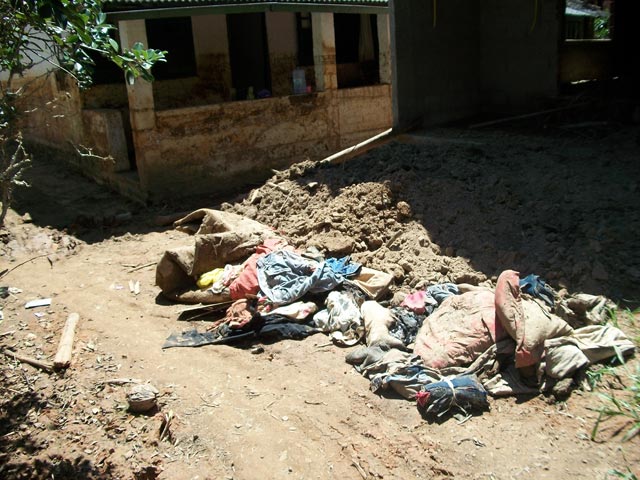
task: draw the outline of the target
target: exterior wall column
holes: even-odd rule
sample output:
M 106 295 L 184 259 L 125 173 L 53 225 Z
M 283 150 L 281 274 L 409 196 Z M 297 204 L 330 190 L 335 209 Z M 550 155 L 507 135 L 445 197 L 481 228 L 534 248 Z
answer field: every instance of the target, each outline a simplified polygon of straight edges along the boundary
M 334 22 L 333 13 L 320 13 L 312 12 L 312 26 L 313 48 L 314 62 L 316 81 L 316 89 L 320 91 L 338 89 L 336 59 L 335 36 Z
M 126 82 L 131 125 L 137 167 L 142 189 L 148 192 L 148 176 L 149 164 L 152 163 L 153 150 L 150 146 L 150 137 L 156 125 L 155 109 L 152 83 L 137 77 L 133 85 Z M 122 48 L 130 48 L 138 41 L 148 48 L 145 20 L 120 21 L 118 26 Z
M 379 45 L 379 78 L 381 84 L 391 84 L 392 71 L 391 64 L 391 48 L 389 18 L 389 14 L 377 14 L 377 29 Z
M 133 85 L 127 84 L 128 101 L 130 110 L 131 124 L 133 130 L 145 130 L 155 128 L 155 110 L 152 84 L 138 77 Z M 121 42 L 123 48 L 131 48 L 136 42 L 140 42 L 148 49 L 148 44 L 145 24 L 144 20 L 119 21 L 119 29 Z

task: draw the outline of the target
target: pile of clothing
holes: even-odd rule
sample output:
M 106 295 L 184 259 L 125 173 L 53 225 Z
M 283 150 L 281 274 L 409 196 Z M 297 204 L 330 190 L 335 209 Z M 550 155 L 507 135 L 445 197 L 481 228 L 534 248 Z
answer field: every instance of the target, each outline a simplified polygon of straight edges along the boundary
M 193 330 L 171 335 L 163 347 L 224 344 L 246 345 L 257 340 L 271 342 L 283 339 L 301 339 L 319 332 L 327 334 L 337 346 L 353 347 L 345 359 L 369 379 L 374 392 L 393 392 L 414 401 L 426 415 L 441 415 L 452 410 L 466 412 L 488 408 L 487 395 L 534 394 L 547 389 L 560 379 L 570 378 L 594 362 L 612 358 L 622 361 L 636 350 L 633 342 L 620 330 L 606 323 L 608 309 L 613 307 L 606 298 L 582 294 L 561 298 L 538 276 L 533 275 L 520 279 L 518 272 L 507 270 L 501 274 L 494 289 L 470 285 L 436 284 L 410 294 L 397 306 L 384 301 L 393 278 L 390 274 L 367 268 L 347 258 L 325 258 L 316 249 L 296 250 L 282 237 L 259 223 L 228 213 L 209 210 L 199 210 L 177 222 L 177 226 L 185 227 L 195 221 L 195 248 L 166 252 L 157 266 L 157 283 L 168 298 L 185 302 L 201 302 L 225 313 L 204 332 Z

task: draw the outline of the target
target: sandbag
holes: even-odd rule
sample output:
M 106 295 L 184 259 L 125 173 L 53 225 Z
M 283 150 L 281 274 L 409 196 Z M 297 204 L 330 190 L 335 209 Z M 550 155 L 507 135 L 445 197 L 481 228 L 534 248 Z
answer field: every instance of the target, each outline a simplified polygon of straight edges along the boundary
M 504 331 L 495 316 L 495 301 L 494 294 L 487 290 L 477 290 L 458 295 L 452 296 L 444 300 L 438 309 L 425 320 L 416 337 L 414 352 L 422 358 L 426 366 L 437 369 L 448 367 L 468 365 L 496 342 L 505 336 Z
M 544 351 L 544 344 L 545 340 L 571 334 L 573 330 L 567 323 L 557 316 L 550 313 L 541 305 L 534 301 L 522 299 L 519 284 L 519 273 L 512 270 L 506 270 L 499 276 L 496 287 L 495 300 L 496 315 L 504 328 L 516 342 L 515 353 L 515 364 L 517 368 L 534 365 L 540 362 Z
M 366 294 L 371 299 L 376 300 L 381 298 L 388 293 L 390 284 L 393 280 L 393 276 L 389 273 L 383 272 L 362 266 L 358 275 L 350 280 L 348 282 L 356 286 Z
M 405 347 L 402 341 L 390 335 L 389 328 L 394 324 L 395 320 L 390 310 L 384 307 L 375 301 L 365 301 L 361 306 L 361 312 L 364 320 L 367 345 L 370 347 L 376 345 L 384 345 L 390 349 L 395 348 L 404 349 Z

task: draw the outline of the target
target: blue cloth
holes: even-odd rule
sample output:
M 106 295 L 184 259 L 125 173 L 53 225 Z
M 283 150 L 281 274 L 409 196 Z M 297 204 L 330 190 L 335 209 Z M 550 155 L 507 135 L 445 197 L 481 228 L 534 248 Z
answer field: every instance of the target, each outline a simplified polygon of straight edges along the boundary
M 447 298 L 454 295 L 458 295 L 460 293 L 458 288 L 456 284 L 450 283 L 443 283 L 429 286 L 426 290 L 428 295 L 430 295 L 437 303 L 439 305 Z
M 279 250 L 260 258 L 257 263 L 257 275 L 260 288 L 267 298 L 275 305 L 284 305 L 294 302 L 308 292 L 313 293 L 320 293 L 332 290 L 342 283 L 343 278 L 339 276 L 324 262 L 319 262 L 310 261 L 295 253 L 284 250 Z
M 554 305 L 554 292 L 538 275 L 530 274 L 519 281 L 519 285 L 522 292 L 542 300 L 552 308 Z
M 370 388 L 375 393 L 380 393 L 390 388 L 403 397 L 410 400 L 414 399 L 417 393 L 425 388 L 425 386 L 436 381 L 436 377 L 433 370 L 421 366 L 408 364 L 399 368 L 392 374 L 381 374 L 374 376 L 371 380 Z
M 351 277 L 357 275 L 360 270 L 362 265 L 356 262 L 351 261 L 350 256 L 346 256 L 339 259 L 335 258 L 330 258 L 326 259 L 326 263 L 336 274 L 341 275 L 345 277 Z

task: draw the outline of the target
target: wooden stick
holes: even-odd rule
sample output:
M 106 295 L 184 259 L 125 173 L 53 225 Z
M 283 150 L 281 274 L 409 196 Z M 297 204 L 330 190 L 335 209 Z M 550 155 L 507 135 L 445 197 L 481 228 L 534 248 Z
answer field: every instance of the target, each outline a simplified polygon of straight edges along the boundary
M 50 373 L 53 372 L 53 365 L 49 362 L 45 362 L 35 359 L 31 357 L 20 354 L 9 349 L 4 349 L 3 352 L 6 355 L 12 357 L 17 360 L 23 363 L 26 363 Z
M 588 105 L 585 103 L 580 103 L 572 105 L 544 110 L 539 111 L 520 115 L 512 116 L 495 120 L 479 123 L 473 124 L 469 126 L 470 129 L 481 128 L 498 124 L 511 122 L 517 120 L 526 119 L 553 113 L 579 108 Z
M 70 365 L 75 332 L 75 328 L 79 320 L 79 315 L 76 313 L 70 313 L 64 326 L 53 365 L 55 369 L 59 369 L 66 368 Z
M 321 165 L 328 164 L 337 163 L 345 157 L 350 154 L 356 152 L 360 153 L 360 150 L 367 146 L 372 144 L 377 141 L 389 136 L 394 130 L 390 128 L 368 139 L 325 158 L 318 163 Z
M 37 256 L 36 256 L 20 263 L 12 267 L 13 268 L 3 270 L 0 274 L 0 278 L 1 278 L 15 270 L 23 265 L 39 258 L 46 257 L 47 257 L 51 254 L 42 254 Z
M 160 215 L 156 216 L 154 220 L 154 224 L 158 226 L 165 226 L 172 225 L 175 221 L 179 220 L 184 217 L 193 212 L 191 211 L 186 211 L 182 212 L 178 212 L 173 214 L 165 215 Z
M 149 263 L 137 266 L 128 270 L 128 273 L 130 273 L 146 268 L 157 265 L 157 261 L 155 261 Z

